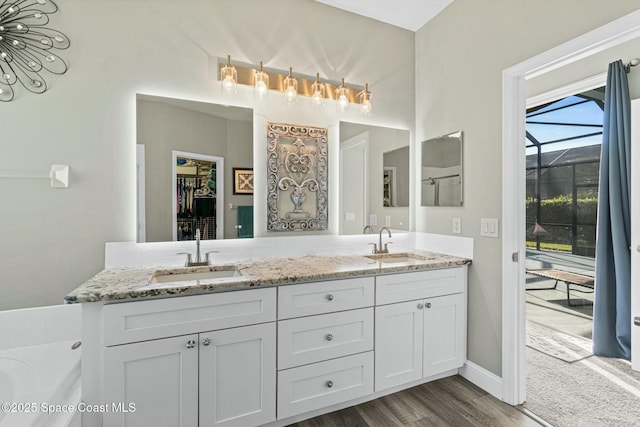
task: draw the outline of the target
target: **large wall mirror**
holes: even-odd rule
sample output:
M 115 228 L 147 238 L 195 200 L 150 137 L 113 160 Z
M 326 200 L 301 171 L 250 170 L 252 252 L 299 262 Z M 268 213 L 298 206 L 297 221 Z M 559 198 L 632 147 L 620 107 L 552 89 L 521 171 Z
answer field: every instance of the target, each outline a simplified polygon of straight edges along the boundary
M 421 195 L 421 206 L 462 206 L 462 154 L 463 134 L 461 130 L 449 134 L 427 140 L 422 142 Z
M 409 209 L 410 134 L 408 130 L 390 128 L 345 122 L 340 122 L 340 161 L 339 234 L 363 234 L 367 225 L 372 225 L 365 230 L 376 232 L 384 225 L 397 230 L 409 230 Z
M 251 109 L 137 94 L 137 175 L 138 197 L 138 241 L 193 240 L 198 228 L 202 239 L 240 238 L 253 236 L 253 113 Z

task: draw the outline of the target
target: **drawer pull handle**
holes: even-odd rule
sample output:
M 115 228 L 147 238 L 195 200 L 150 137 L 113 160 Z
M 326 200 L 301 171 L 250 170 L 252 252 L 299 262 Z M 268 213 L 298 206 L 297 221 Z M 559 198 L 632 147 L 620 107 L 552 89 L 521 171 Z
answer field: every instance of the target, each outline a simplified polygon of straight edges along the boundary
M 333 294 L 328 294 L 326 297 L 327 300 L 329 301 L 333 301 L 334 299 L 334 298 Z
M 429 302 L 430 303 L 426 303 L 426 305 L 425 305 L 427 309 L 431 308 L 432 304 Z
M 210 338 L 204 338 L 202 342 L 203 346 L 209 346 L 212 342 Z
M 417 305 L 418 310 L 419 309 L 420 310 L 424 308 L 424 304 L 420 303 Z
M 326 382 L 326 387 L 331 388 L 333 387 L 333 382 L 330 380 Z
M 197 343 L 195 340 L 188 340 L 186 344 L 186 348 L 191 349 L 195 347 Z
M 325 338 L 326 338 L 327 341 L 332 341 L 333 339 L 333 335 L 331 334 L 327 334 Z

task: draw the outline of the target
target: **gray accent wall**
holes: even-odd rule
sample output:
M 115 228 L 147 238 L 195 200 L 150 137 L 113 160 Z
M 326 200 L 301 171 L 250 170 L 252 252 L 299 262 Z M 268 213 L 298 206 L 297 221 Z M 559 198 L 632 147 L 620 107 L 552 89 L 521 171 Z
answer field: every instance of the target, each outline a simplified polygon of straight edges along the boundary
M 480 217 L 501 218 L 502 106 L 502 71 L 507 68 L 638 9 L 637 0 L 622 0 L 604 3 L 598 0 L 570 0 L 559 2 L 496 0 L 481 2 L 473 0 L 457 0 L 416 33 L 416 140 L 420 141 L 458 130 L 464 130 L 464 207 L 416 207 L 416 231 L 452 234 L 452 217 L 462 218 L 462 236 L 474 238 L 474 259 L 469 274 L 468 360 L 500 376 L 502 343 L 501 239 L 480 237 Z M 606 71 L 606 64 L 602 64 L 602 70 Z

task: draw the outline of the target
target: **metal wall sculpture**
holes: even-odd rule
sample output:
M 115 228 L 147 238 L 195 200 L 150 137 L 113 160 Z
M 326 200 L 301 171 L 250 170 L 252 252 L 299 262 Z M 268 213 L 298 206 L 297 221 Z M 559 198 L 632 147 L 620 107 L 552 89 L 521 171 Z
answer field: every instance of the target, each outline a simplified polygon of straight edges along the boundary
M 267 181 L 268 197 L 267 201 L 268 209 L 267 231 L 289 231 L 326 230 L 328 226 L 328 145 L 326 128 L 308 127 L 275 123 L 267 123 L 268 174 Z

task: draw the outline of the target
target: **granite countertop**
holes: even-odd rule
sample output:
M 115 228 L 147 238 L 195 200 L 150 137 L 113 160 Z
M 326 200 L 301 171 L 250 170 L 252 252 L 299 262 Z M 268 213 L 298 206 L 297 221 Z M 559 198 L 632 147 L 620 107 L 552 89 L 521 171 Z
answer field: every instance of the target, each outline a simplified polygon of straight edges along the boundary
M 318 281 L 400 272 L 446 268 L 469 264 L 471 260 L 448 255 L 422 251 L 384 254 L 385 262 L 374 259 L 375 255 L 365 256 L 337 256 L 315 255 L 295 257 L 272 258 L 244 261 L 231 264 L 216 264 L 202 267 L 164 268 L 127 268 L 105 269 L 63 298 L 66 303 L 79 303 L 103 301 L 116 301 L 120 302 L 156 298 L 201 294 Z M 242 275 L 227 277 L 183 280 L 187 277 L 178 277 L 173 281 L 171 276 L 189 273 L 223 272 L 237 269 Z M 162 279 L 160 283 L 151 283 L 157 279 Z

